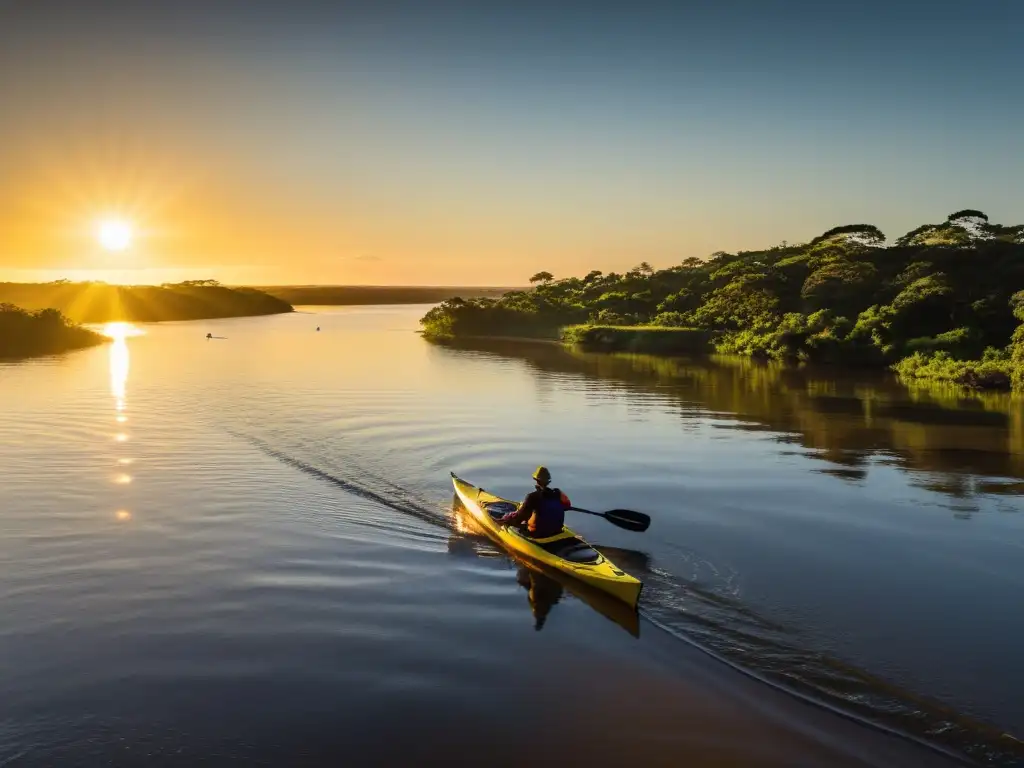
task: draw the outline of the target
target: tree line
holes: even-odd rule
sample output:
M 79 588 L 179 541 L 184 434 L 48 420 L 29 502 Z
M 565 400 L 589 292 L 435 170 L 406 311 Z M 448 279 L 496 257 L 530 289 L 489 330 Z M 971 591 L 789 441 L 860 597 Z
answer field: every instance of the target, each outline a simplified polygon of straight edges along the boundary
M 213 280 L 192 280 L 179 283 L 166 283 L 160 286 L 144 285 L 133 286 L 113 285 L 100 282 L 79 282 L 59 281 L 42 284 L 20 283 L 0 283 L 0 302 L 7 302 L 30 310 L 52 308 L 59 310 L 76 322 L 97 323 L 115 321 L 149 322 L 247 316 L 290 312 L 294 309 L 288 302 L 253 288 L 226 287 Z
M 501 298 L 451 299 L 430 310 L 421 321 L 427 337 L 492 336 L 555 336 L 562 326 L 585 323 L 614 326 L 660 326 L 711 331 L 717 352 L 776 359 L 893 367 L 904 376 L 944 379 L 971 386 L 1024 389 L 1024 225 L 1005 226 L 993 223 L 982 211 L 964 208 L 939 223 L 921 225 L 890 242 L 878 228 L 867 223 L 838 226 L 803 244 L 783 244 L 757 251 L 718 252 L 705 259 L 691 257 L 667 269 L 655 270 L 645 262 L 624 273 L 593 271 L 584 276 L 557 280 L 547 271 L 532 276 L 533 289 L 506 293 Z

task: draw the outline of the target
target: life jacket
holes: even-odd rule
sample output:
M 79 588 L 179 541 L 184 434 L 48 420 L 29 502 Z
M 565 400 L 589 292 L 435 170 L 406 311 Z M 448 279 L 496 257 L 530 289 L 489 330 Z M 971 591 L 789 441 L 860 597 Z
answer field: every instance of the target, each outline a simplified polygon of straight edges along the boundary
M 534 538 L 543 538 L 560 533 L 564 524 L 564 511 L 571 505 L 568 497 L 558 489 L 545 488 L 541 492 L 541 497 L 538 503 L 537 509 L 531 516 L 528 522 L 528 529 Z

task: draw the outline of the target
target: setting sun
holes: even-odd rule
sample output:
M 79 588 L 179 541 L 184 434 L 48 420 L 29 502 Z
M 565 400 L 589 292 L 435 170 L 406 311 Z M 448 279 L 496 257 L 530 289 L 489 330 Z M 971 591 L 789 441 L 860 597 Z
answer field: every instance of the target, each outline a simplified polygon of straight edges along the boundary
M 109 251 L 123 251 L 131 245 L 133 234 L 131 225 L 123 220 L 109 219 L 101 222 L 98 227 L 97 234 L 98 241 L 103 248 Z

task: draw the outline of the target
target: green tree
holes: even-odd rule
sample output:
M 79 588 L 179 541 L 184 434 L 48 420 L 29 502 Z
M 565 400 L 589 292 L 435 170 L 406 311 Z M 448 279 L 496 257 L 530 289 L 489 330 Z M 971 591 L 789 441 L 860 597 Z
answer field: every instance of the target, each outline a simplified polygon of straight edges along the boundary
M 980 210 L 972 209 L 964 209 L 953 213 L 947 217 L 947 222 L 978 222 L 989 223 L 989 217 Z
M 931 224 L 924 224 L 904 234 L 896 240 L 896 246 L 903 246 L 922 245 L 926 244 L 936 231 L 940 229 L 941 225 Z
M 834 227 L 811 241 L 811 245 L 815 245 L 821 242 L 834 239 L 842 239 L 852 243 L 856 243 L 867 246 L 878 246 L 885 242 L 885 236 L 876 226 L 865 224 L 852 224 Z
M 539 283 L 544 284 L 548 283 L 554 280 L 554 277 L 552 273 L 545 271 L 540 271 L 528 279 L 531 284 L 535 284 Z
M 1015 293 L 1012 297 L 1010 302 L 1014 315 L 1020 322 L 1013 334 L 1008 348 L 1011 359 L 1011 380 L 1014 387 L 1024 390 L 1024 290 Z
M 871 263 L 841 259 L 836 259 L 827 262 L 808 276 L 801 287 L 801 296 L 805 301 L 808 308 L 812 310 L 831 308 L 842 313 L 850 309 L 864 306 L 865 298 L 870 295 L 877 281 L 877 270 Z

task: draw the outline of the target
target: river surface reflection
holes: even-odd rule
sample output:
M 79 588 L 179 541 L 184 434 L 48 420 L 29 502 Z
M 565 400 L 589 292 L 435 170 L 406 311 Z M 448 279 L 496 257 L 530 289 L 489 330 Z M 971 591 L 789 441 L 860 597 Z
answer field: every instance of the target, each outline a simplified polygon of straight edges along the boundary
M 799 695 L 989 764 L 1014 764 L 1024 715 L 1024 620 L 1016 607 L 1024 590 L 1020 400 L 902 386 L 892 378 L 716 361 L 582 355 L 544 344 L 430 345 L 415 333 L 423 307 L 306 308 L 291 315 L 107 328 L 112 344 L 60 357 L 0 364 L 0 764 L 338 764 L 355 759 L 378 764 L 570 764 L 593 760 L 645 765 L 946 765 L 935 752 L 801 703 Z M 645 584 L 640 615 L 620 611 L 569 581 L 513 559 L 459 521 L 449 471 L 509 498 L 521 498 L 540 462 L 584 509 L 633 508 L 653 516 L 648 533 L 632 534 L 588 516 L 573 518 L 572 527 Z M 524 738 L 511 718 L 519 711 L 559 726 Z M 609 713 L 622 713 L 629 728 L 612 727 Z

